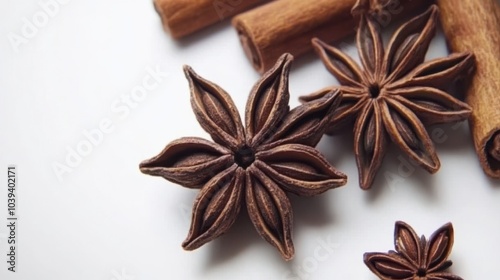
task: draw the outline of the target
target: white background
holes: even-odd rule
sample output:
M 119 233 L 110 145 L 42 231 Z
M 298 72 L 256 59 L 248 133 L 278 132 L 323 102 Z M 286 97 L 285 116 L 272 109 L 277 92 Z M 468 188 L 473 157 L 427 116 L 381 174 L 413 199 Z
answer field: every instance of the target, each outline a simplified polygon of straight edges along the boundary
M 392 249 L 394 221 L 403 220 L 411 224 L 419 234 L 429 235 L 444 223 L 452 221 L 456 232 L 452 271 L 466 279 L 490 279 L 498 272 L 500 193 L 500 183 L 486 178 L 479 166 L 466 123 L 460 126 L 444 125 L 428 129 L 435 139 L 442 166 L 438 174 L 430 175 L 421 169 L 405 165 L 406 157 L 395 148 L 389 153 L 371 191 L 363 191 L 359 188 L 352 148 L 352 136 L 325 137 L 318 147 L 337 168 L 349 176 L 348 185 L 313 198 L 292 198 L 295 224 L 294 239 L 297 253 L 292 261 L 284 262 L 275 249 L 259 237 L 244 214 L 227 234 L 193 252 L 185 252 L 180 246 L 189 228 L 191 207 L 196 191 L 186 189 L 159 178 L 142 175 L 138 169 L 139 162 L 160 152 L 167 143 L 182 136 L 208 136 L 197 123 L 190 107 L 188 86 L 182 72 L 182 64 L 189 64 L 201 75 L 217 83 L 229 92 L 242 113 L 250 89 L 259 76 L 248 62 L 228 21 L 177 43 L 164 33 L 151 1 L 113 0 L 71 0 L 15 50 L 9 39 L 13 33 L 21 36 L 25 18 L 32 22 L 34 15 L 42 10 L 37 1 L 0 0 L 0 148 L 0 279 L 97 279 L 101 280 L 208 279 L 295 279 L 292 275 L 300 275 L 301 279 L 377 279 L 361 261 L 365 251 L 386 251 Z M 297 97 L 336 82 L 312 53 L 295 61 L 291 76 L 291 106 L 297 106 Z M 18 166 L 18 244 L 16 273 L 7 272 L 7 188 L 6 169 L 10 163 Z M 71 171 L 58 176 L 54 170 L 54 164 L 67 165 L 66 156 L 86 139 L 83 132 L 99 129 L 100 122 L 108 120 L 112 126 L 79 162 L 73 159 Z M 155 69 L 168 74 L 139 102 L 128 105 L 122 101 Z M 446 52 L 443 36 L 439 33 L 432 45 L 428 58 L 444 56 Z M 355 48 L 351 47 L 346 50 L 356 56 Z

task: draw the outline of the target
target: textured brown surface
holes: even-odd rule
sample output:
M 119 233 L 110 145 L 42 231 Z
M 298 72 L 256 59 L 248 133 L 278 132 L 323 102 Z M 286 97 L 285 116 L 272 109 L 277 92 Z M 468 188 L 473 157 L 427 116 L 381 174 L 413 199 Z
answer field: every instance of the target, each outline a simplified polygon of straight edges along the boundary
M 358 5 L 357 12 L 363 13 L 357 34 L 357 42 L 362 68 L 351 58 L 338 49 L 317 39 L 313 41 L 316 50 L 327 68 L 337 79 L 341 85 L 331 87 L 300 99 L 309 102 L 323 97 L 327 92 L 339 88 L 343 94 L 342 100 L 332 119 L 327 134 L 334 134 L 345 128 L 354 128 L 354 148 L 359 174 L 360 186 L 364 189 L 370 188 L 386 154 L 388 143 L 393 142 L 408 156 L 430 173 L 436 172 L 441 166 L 430 137 L 425 129 L 426 125 L 459 121 L 467 119 L 471 111 L 468 105 L 454 98 L 445 91 L 451 83 L 467 74 L 474 64 L 474 57 L 469 53 L 453 54 L 447 57 L 424 62 L 428 47 L 435 33 L 438 20 L 438 8 L 434 5 L 426 12 L 412 19 L 400 27 L 394 34 L 385 49 L 380 32 L 369 6 Z
M 496 0 L 461 0 L 458 5 L 456 1 L 442 0 L 438 2 L 441 9 L 441 19 L 444 31 L 452 51 L 469 51 L 474 53 L 476 57 L 477 70 L 472 80 L 471 86 L 466 95 L 466 102 L 472 107 L 473 111 L 470 123 L 474 143 L 480 162 L 485 173 L 493 178 L 500 179 L 500 145 L 498 144 L 500 135 L 500 3 Z
M 293 0 L 280 0 L 272 2 L 236 16 L 233 20 L 233 25 L 237 31 L 246 54 L 257 71 L 262 73 L 270 68 L 281 54 L 287 52 L 297 57 L 312 50 L 311 39 L 315 37 L 327 42 L 336 41 L 354 33 L 356 22 L 351 15 L 351 10 L 357 0 L 319 0 L 315 1 Z M 423 1 L 401 0 L 389 5 L 380 18 L 380 23 L 385 25 L 393 20 L 416 12 L 429 5 L 433 1 Z
M 180 38 L 186 36 L 211 25 L 240 13 L 270 0 L 154 0 L 155 8 L 160 16 L 165 30 L 170 33 L 173 38 Z
M 192 107 L 198 121 L 204 130 L 209 133 L 214 142 L 194 137 L 182 138 L 171 143 L 157 156 L 140 164 L 141 171 L 146 174 L 163 177 L 168 180 L 189 188 L 199 188 L 200 192 L 194 204 L 192 222 L 188 236 L 182 246 L 187 250 L 193 250 L 225 233 L 233 224 L 241 208 L 246 206 L 250 219 L 261 237 L 277 248 L 287 261 L 295 255 L 292 240 L 293 221 L 291 204 L 288 198 L 288 193 L 304 196 L 316 195 L 346 183 L 346 176 L 335 170 L 321 154 L 313 148 L 317 144 L 329 122 L 329 117 L 340 101 L 340 91 L 332 91 L 322 99 L 299 106 L 292 110 L 289 109 L 288 77 L 292 58 L 290 54 L 284 54 L 274 67 L 257 82 L 251 92 L 247 102 L 244 125 L 241 120 L 235 105 L 230 97 L 223 89 L 199 76 L 189 67 L 185 67 L 185 74 L 190 83 Z

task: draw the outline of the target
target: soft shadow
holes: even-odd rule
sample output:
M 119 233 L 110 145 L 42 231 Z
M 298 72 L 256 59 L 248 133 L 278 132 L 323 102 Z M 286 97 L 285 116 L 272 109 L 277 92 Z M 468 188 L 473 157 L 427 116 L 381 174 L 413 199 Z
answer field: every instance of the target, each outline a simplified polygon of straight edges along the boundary
M 345 161 L 352 161 L 354 158 L 354 154 L 353 147 L 354 137 L 352 133 L 343 133 L 343 134 L 331 136 L 325 135 L 316 147 L 326 158 L 334 167 Z
M 459 268 L 463 268 L 466 264 L 466 261 L 462 258 L 461 257 L 454 254 L 452 257 L 452 259 L 448 259 L 453 261 L 453 265 L 449 268 L 448 267 L 447 272 L 455 275 L 460 276 L 459 270 L 460 271 L 462 270 Z
M 314 51 L 310 51 L 300 56 L 296 57 L 294 55 L 293 69 L 295 69 L 296 70 L 306 66 L 318 60 L 319 60 L 319 58 Z
M 228 261 L 238 256 L 251 246 L 271 246 L 272 250 L 276 250 L 263 239 L 259 236 L 249 218 L 244 204 L 235 223 L 226 234 L 209 243 L 211 257 L 208 258 L 204 266 L 206 271 L 218 266 L 223 265 Z M 294 236 L 298 236 L 297 229 L 309 226 L 317 227 L 331 225 L 335 218 L 330 214 L 334 212 L 327 209 L 331 204 L 326 195 L 322 195 L 315 197 L 306 198 L 289 195 L 293 210 L 294 232 Z M 276 253 L 276 259 L 281 261 L 280 253 Z
M 474 148 L 470 134 L 468 123 L 465 121 L 460 123 L 446 124 L 434 125 L 428 129 L 428 133 L 432 140 L 435 145 L 438 154 L 441 152 L 457 154 L 459 152 L 465 151 L 468 149 L 474 149 Z
M 490 177 L 485 174 L 484 176 L 486 176 L 488 181 L 492 187 L 495 187 L 500 188 L 500 179 L 495 179 Z
M 420 167 L 401 151 L 391 143 L 381 166 L 370 189 L 365 191 L 368 202 L 372 202 L 385 193 L 390 192 L 395 192 L 399 188 L 405 187 L 405 185 L 410 185 L 419 187 L 425 195 L 432 199 L 435 195 L 433 174 L 429 173 Z M 329 162 L 336 166 L 345 161 L 349 161 L 355 164 L 354 153 L 352 148 L 354 139 L 352 133 L 346 133 L 341 135 L 330 137 L 324 137 L 317 147 L 318 150 L 323 153 Z M 348 180 L 353 181 L 353 176 L 358 176 L 358 172 L 356 167 L 356 174 L 351 174 Z M 451 143 L 458 145 L 465 145 L 461 143 Z M 348 148 L 340 148 L 342 147 L 350 147 Z
M 329 226 L 335 221 L 335 217 L 331 214 L 335 212 L 328 209 L 335 204 L 331 202 L 331 198 L 328 194 L 331 192 L 335 192 L 335 190 L 331 190 L 323 194 L 313 197 L 300 197 L 293 195 L 289 195 L 290 200 L 292 205 L 294 217 L 294 228 L 298 229 L 305 227 L 316 227 Z
M 245 249 L 253 244 L 260 242 L 265 242 L 257 233 L 247 214 L 245 205 L 241 205 L 243 206 L 237 219 L 227 233 L 210 242 L 211 257 L 206 260 L 205 269 L 209 270 L 221 265 L 245 251 Z M 276 257 L 280 257 L 278 253 Z
M 372 203 L 375 201 L 385 193 L 390 192 L 389 188 L 386 183 L 387 180 L 384 178 L 383 174 L 385 173 L 384 169 L 386 169 L 385 165 L 387 165 L 386 160 L 385 160 L 376 176 L 374 181 L 370 189 L 362 191 L 365 193 L 365 198 L 367 202 Z
M 205 264 L 205 269 L 208 270 L 223 264 L 227 261 L 243 252 L 248 247 L 252 244 L 261 240 L 248 217 L 245 205 L 243 205 L 235 222 L 227 232 L 221 236 L 203 246 L 204 249 L 208 249 L 212 257 L 208 258 Z M 191 219 L 192 213 L 192 205 L 198 193 L 199 192 L 188 192 L 182 199 L 184 205 L 189 205 L 187 209 L 182 209 L 187 213 L 182 213 L 185 219 Z
M 371 189 L 367 191 L 366 200 L 371 203 L 375 201 L 384 193 L 391 192 L 397 192 L 399 188 L 403 188 L 408 185 L 418 187 L 429 200 L 435 199 L 435 181 L 432 174 L 429 173 L 415 163 L 394 145 L 391 145 L 388 152 L 385 157 L 381 167 L 377 174 L 377 175 Z

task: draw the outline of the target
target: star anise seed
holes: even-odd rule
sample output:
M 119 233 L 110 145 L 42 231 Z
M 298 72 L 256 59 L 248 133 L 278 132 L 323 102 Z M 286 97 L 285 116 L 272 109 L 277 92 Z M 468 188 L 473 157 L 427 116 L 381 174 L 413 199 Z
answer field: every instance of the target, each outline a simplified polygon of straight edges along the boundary
M 252 89 L 246 106 L 245 127 L 241 122 L 239 114 L 231 98 L 223 89 L 199 76 L 189 67 L 185 66 L 185 73 L 190 85 L 192 107 L 198 121 L 204 130 L 209 133 L 215 143 L 199 138 L 182 138 L 171 143 L 157 156 L 140 164 L 140 170 L 146 174 L 159 176 L 188 188 L 198 188 L 200 191 L 194 203 L 191 228 L 182 246 L 187 250 L 193 250 L 225 233 L 235 221 L 242 205 L 246 204 L 250 219 L 261 237 L 277 248 L 285 260 L 290 260 L 294 254 L 292 239 L 292 210 L 287 192 L 302 196 L 316 195 L 345 184 L 346 176 L 334 169 L 320 153 L 312 147 L 317 144 L 329 123 L 329 119 L 340 102 L 340 92 L 334 89 L 319 99 L 289 110 L 288 74 L 293 57 L 286 53 L 278 61 L 275 67 L 267 72 Z

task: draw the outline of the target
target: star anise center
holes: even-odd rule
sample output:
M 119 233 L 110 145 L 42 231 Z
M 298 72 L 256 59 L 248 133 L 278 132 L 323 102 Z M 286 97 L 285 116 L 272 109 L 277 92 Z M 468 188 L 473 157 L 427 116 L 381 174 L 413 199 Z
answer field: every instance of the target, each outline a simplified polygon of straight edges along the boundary
M 417 276 L 419 277 L 423 277 L 427 276 L 427 274 L 426 269 L 422 268 L 419 268 L 417 272 Z
M 369 85 L 368 90 L 371 97 L 371 98 L 375 99 L 379 97 L 381 93 L 382 90 L 380 85 L 376 83 L 374 83 Z
M 251 149 L 248 145 L 244 145 L 236 151 L 234 153 L 234 159 L 235 163 L 244 169 L 245 169 L 251 165 L 255 160 L 255 153 L 252 148 Z

